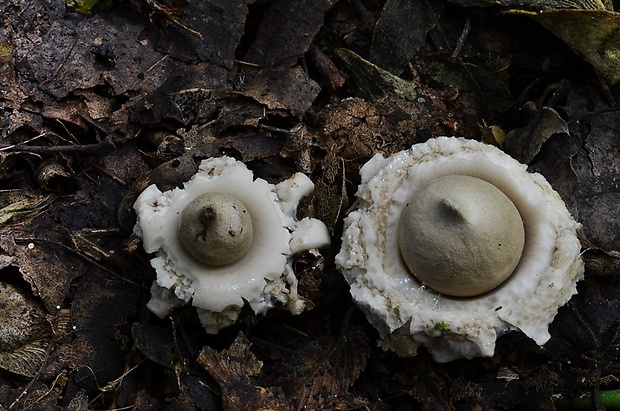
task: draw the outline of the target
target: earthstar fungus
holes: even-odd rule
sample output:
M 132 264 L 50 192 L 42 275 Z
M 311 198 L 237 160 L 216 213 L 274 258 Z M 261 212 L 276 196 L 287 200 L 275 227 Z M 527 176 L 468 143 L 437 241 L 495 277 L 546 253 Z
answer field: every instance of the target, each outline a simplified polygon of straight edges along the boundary
M 162 318 L 170 313 L 174 307 L 191 303 L 197 310 L 201 323 L 207 332 L 215 333 L 235 322 L 246 301 L 256 314 L 263 314 L 278 302 L 284 304 L 294 315 L 304 311 L 305 302 L 297 293 L 297 281 L 291 264 L 296 253 L 326 246 L 330 241 L 326 226 L 316 219 L 306 218 L 298 221 L 296 217 L 297 205 L 302 197 L 312 192 L 314 185 L 306 175 L 298 173 L 275 186 L 255 176 L 244 164 L 230 157 L 225 156 L 203 160 L 194 176 L 180 188 L 162 192 L 153 184 L 141 193 L 134 205 L 138 218 L 134 231 L 142 238 L 145 251 L 152 255 L 151 263 L 158 276 L 151 289 L 152 297 L 146 307 Z
M 548 327 L 559 309 L 576 291 L 576 284 L 583 276 L 584 265 L 580 258 L 580 243 L 576 235 L 579 225 L 572 217 L 560 197 L 540 174 L 527 172 L 527 168 L 495 147 L 460 138 L 438 137 L 386 158 L 378 154 L 362 167 L 357 206 L 345 219 L 342 247 L 335 262 L 350 285 L 352 297 L 379 333 L 381 346 L 403 356 L 413 356 L 420 345 L 425 345 L 437 361 L 444 362 L 456 359 L 493 355 L 497 336 L 517 328 L 541 346 L 550 338 Z

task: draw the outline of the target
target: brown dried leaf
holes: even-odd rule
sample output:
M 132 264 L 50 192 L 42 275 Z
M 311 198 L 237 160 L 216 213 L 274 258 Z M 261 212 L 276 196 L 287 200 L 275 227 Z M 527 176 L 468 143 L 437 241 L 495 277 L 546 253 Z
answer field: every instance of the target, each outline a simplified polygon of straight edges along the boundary
M 343 159 L 335 155 L 333 151 L 329 151 L 321 163 L 321 167 L 323 171 L 321 179 L 317 180 L 315 184 L 314 202 L 316 213 L 316 217 L 325 223 L 330 233 L 334 234 L 335 229 L 348 202 L 348 198 L 345 181 L 345 164 Z
M 279 390 L 274 390 L 256 385 L 252 377 L 258 375 L 263 365 L 250 350 L 251 342 L 240 332 L 236 339 L 228 349 L 219 352 L 209 347 L 203 348 L 196 361 L 220 384 L 222 392 L 222 398 L 224 410 L 244 411 L 275 410 L 287 410 L 289 406 Z
M 13 53 L 14 47 L 14 45 L 10 43 L 0 42 L 0 62 L 9 62 Z
M 0 306 L 2 310 L 0 317 L 0 367 L 11 372 L 28 377 L 34 377 L 46 361 L 52 333 L 51 326 L 42 307 L 36 302 L 28 297 L 24 292 L 13 286 L 5 283 L 0 283 Z
M 227 72 L 220 67 L 204 63 L 191 66 L 180 66 L 171 72 L 163 83 L 150 94 L 132 104 L 130 121 L 142 124 L 156 124 L 168 119 L 172 119 L 186 125 L 198 122 L 210 121 L 217 111 L 218 100 L 222 99 L 225 95 L 224 91 L 227 84 Z
M 15 229 L 8 233 L 0 233 L 0 248 L 13 258 L 12 265 L 17 266 L 23 277 L 31 286 L 34 294 L 41 297 L 43 304 L 51 313 L 61 304 L 65 297 L 71 281 L 87 270 L 82 265 L 82 260 L 75 259 L 75 255 L 61 245 L 47 240 L 39 240 L 33 237 L 31 233 Z
M 248 76 L 247 82 L 247 86 L 242 92 L 243 95 L 250 97 L 272 110 L 286 110 L 300 119 L 303 115 L 310 107 L 320 91 L 320 87 L 314 80 L 310 79 L 306 72 L 300 67 L 283 67 L 270 70 L 262 70 L 252 75 Z

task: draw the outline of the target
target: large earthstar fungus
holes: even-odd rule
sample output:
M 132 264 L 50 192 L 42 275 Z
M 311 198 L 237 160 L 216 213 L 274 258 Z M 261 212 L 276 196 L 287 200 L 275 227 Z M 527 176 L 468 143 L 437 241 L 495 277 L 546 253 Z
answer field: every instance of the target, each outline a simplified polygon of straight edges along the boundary
M 424 345 L 438 362 L 493 355 L 497 337 L 511 330 L 519 330 L 542 346 L 550 337 L 548 327 L 559 309 L 576 291 L 576 283 L 583 277 L 584 265 L 580 258 L 579 225 L 572 217 L 559 195 L 540 174 L 529 173 L 526 167 L 495 147 L 462 138 L 438 137 L 386 158 L 378 154 L 362 167 L 355 209 L 345 218 L 342 247 L 335 262 L 350 285 L 351 296 L 380 334 L 380 346 L 403 356 L 413 356 L 420 345 Z

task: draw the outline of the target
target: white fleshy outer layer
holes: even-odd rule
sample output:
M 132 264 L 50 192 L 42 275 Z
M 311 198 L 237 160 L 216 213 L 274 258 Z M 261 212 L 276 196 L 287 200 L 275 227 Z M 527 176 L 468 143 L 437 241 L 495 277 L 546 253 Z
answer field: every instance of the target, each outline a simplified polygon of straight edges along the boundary
M 493 355 L 497 336 L 513 329 L 519 329 L 541 346 L 549 339 L 548 327 L 560 306 L 564 305 L 576 291 L 576 284 L 583 276 L 584 266 L 579 256 L 581 246 L 576 234 L 579 225 L 572 217 L 560 197 L 540 174 L 528 173 L 525 166 L 493 146 L 460 138 L 439 137 L 385 159 L 377 154 L 360 170 L 362 180 L 357 193 L 358 207 L 345 218 L 342 248 L 336 258 L 336 264 L 350 285 L 353 298 L 380 334 L 380 345 L 402 356 L 413 356 L 421 344 L 425 345 L 438 362 Z M 524 252 L 519 264 L 510 278 L 497 289 L 478 297 L 461 299 L 442 296 L 426 289 L 411 276 L 400 255 L 397 240 L 397 226 L 400 213 L 415 191 L 436 178 L 450 174 L 470 175 L 487 181 L 498 187 L 514 202 L 524 221 L 526 235 Z
M 254 179 L 253 174 L 244 164 L 228 156 L 202 160 L 197 173 L 181 188 L 162 192 L 153 184 L 143 191 L 134 204 L 138 219 L 134 232 L 142 238 L 145 251 L 155 256 L 150 260 L 157 273 L 157 279 L 152 288 L 152 297 L 146 307 L 162 318 L 175 307 L 191 302 L 197 309 L 201 322 L 208 333 L 215 333 L 236 321 L 245 300 L 257 314 L 263 314 L 277 302 L 285 303 L 294 315 L 304 310 L 304 302 L 297 293 L 297 280 L 291 267 L 294 254 L 303 250 L 327 246 L 331 240 L 323 222 L 308 218 L 297 221 L 296 212 L 299 199 L 313 191 L 314 186 L 308 177 L 299 173 L 275 186 L 261 179 Z M 225 266 L 210 266 L 193 259 L 179 241 L 178 230 L 180 213 L 189 202 L 207 192 L 227 193 L 237 198 L 245 205 L 252 219 L 254 235 L 251 249 L 240 259 Z

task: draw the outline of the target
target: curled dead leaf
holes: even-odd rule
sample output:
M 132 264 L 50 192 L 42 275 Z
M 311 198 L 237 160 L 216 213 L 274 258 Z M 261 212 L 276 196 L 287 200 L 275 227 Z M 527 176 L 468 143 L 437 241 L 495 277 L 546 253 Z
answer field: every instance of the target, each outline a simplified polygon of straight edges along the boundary
M 28 377 L 32 377 L 36 375 L 46 360 L 52 333 L 51 326 L 42 307 L 35 301 L 29 298 L 24 292 L 13 286 L 5 283 L 0 283 L 0 307 L 2 308 L 0 316 L 0 367 L 13 373 Z
M 505 151 L 516 159 L 525 164 L 529 164 L 539 152 L 546 141 L 554 134 L 569 134 L 568 124 L 559 114 L 555 109 L 546 106 L 538 109 L 533 102 L 526 102 L 521 109 L 524 112 L 530 117 L 528 124 L 521 128 L 511 130 L 506 136 L 504 144 Z
M 52 195 L 43 196 L 39 195 L 32 195 L 25 193 L 22 198 L 13 202 L 0 210 L 0 228 L 10 225 L 16 224 L 25 223 L 36 217 L 39 214 L 56 198 Z
M 240 332 L 235 340 L 228 349 L 219 352 L 209 347 L 203 348 L 196 361 L 217 381 L 221 388 L 223 406 L 224 410 L 252 411 L 283 410 L 290 409 L 280 389 L 262 387 L 255 383 L 252 378 L 260 372 L 262 364 L 250 350 L 251 342 Z

